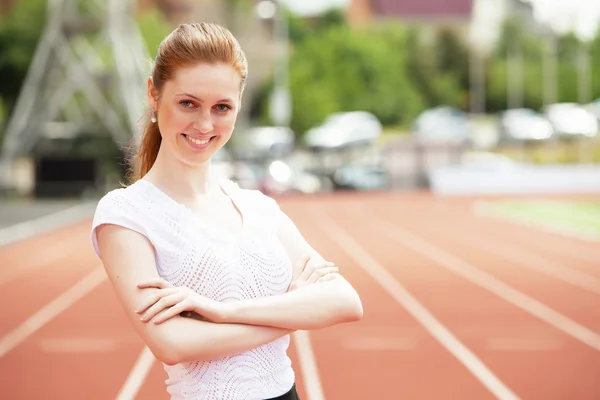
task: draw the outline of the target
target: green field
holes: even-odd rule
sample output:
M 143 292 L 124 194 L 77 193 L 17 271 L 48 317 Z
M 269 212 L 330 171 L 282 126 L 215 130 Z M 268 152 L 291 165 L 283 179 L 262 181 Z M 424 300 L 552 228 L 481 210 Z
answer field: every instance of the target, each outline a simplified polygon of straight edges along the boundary
M 479 210 L 487 214 L 529 224 L 575 234 L 596 240 L 600 240 L 600 201 L 566 200 L 523 200 L 521 201 L 487 201 L 478 205 Z

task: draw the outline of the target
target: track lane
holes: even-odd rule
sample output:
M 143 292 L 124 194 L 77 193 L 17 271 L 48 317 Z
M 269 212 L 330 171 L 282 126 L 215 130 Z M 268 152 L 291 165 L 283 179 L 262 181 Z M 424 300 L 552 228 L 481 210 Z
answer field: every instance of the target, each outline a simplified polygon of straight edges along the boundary
M 597 352 L 535 318 L 479 287 L 444 269 L 421 254 L 413 253 L 412 257 L 402 258 L 405 262 L 392 271 L 405 284 L 444 322 L 498 374 L 500 378 L 518 393 L 526 398 L 569 398 L 588 399 L 598 395 L 600 389 L 593 379 L 594 369 L 600 368 L 600 358 Z M 391 262 L 394 252 L 400 252 L 401 244 L 392 240 L 382 232 L 389 227 L 374 222 L 367 215 L 359 220 L 348 218 L 352 213 L 351 209 L 342 210 L 330 206 L 329 211 L 338 216 L 348 230 L 359 233 L 360 239 L 373 248 L 383 262 Z M 389 219 L 394 218 L 403 226 L 427 225 L 429 216 L 419 203 L 389 204 L 384 209 L 380 203 L 376 205 L 363 201 L 362 206 L 372 212 L 376 210 L 389 210 Z M 445 248 L 453 248 L 448 243 Z M 359 204 L 350 204 L 353 208 Z
M 286 201 L 281 203 L 283 209 L 295 222 L 308 241 L 327 258 L 342 266 L 344 275 L 360 293 L 366 315 L 361 322 L 333 327 L 312 332 L 311 336 L 322 378 L 326 399 L 348 398 L 366 398 L 389 399 L 406 398 L 417 399 L 440 398 L 493 398 L 489 391 L 432 337 L 424 328 L 383 290 L 380 285 L 361 269 L 353 258 L 319 227 L 319 221 L 304 210 L 322 205 L 321 201 Z
M 460 255 L 464 260 L 480 267 L 503 281 L 541 301 L 560 312 L 600 333 L 600 321 L 596 316 L 600 303 L 600 281 L 581 267 L 581 262 L 572 258 L 568 260 L 557 259 L 554 254 L 544 253 L 512 238 L 510 232 L 497 234 L 504 226 L 492 221 L 483 224 L 473 215 L 462 211 L 448 212 L 447 205 L 443 214 L 439 212 L 439 203 L 424 203 L 418 213 L 433 216 L 428 220 L 415 223 L 401 214 L 384 215 L 380 211 L 373 214 L 380 218 L 386 218 L 391 222 L 427 238 L 430 242 L 440 245 L 447 245 L 446 249 Z M 444 219 L 444 223 L 439 223 L 434 216 Z M 600 247 L 595 252 L 600 257 Z M 555 248 L 559 248 L 560 244 L 555 242 Z
M 0 336 L 4 335 L 24 321 L 38 310 L 68 289 L 99 265 L 99 261 L 95 256 L 91 247 L 84 237 L 86 231 L 83 224 L 58 230 L 54 235 L 46 234 L 7 246 L 0 249 L 0 262 L 3 268 L 0 272 L 0 282 L 3 276 L 10 276 L 10 280 L 0 284 L 0 301 L 12 306 L 0 309 L 0 317 L 3 322 L 0 326 Z M 64 243 L 68 244 L 65 251 Z
M 429 200 L 451 213 L 468 212 L 469 201 L 432 200 L 426 196 L 380 196 L 374 195 L 359 197 L 343 195 L 313 199 L 281 202 L 287 211 L 289 205 L 296 221 L 309 241 L 346 268 L 346 275 L 359 290 L 365 303 L 365 318 L 358 324 L 344 325 L 310 333 L 327 399 L 331 400 L 345 396 L 352 398 L 371 398 L 380 390 L 382 399 L 396 399 L 397 391 L 409 398 L 485 398 L 490 395 L 436 342 L 378 287 L 342 249 L 319 230 L 319 221 L 307 219 L 304 208 L 324 204 L 340 225 L 353 227 L 350 232 L 383 264 L 411 290 L 439 318 L 512 388 L 530 398 L 597 398 L 600 394 L 596 376 L 590 374 L 600 369 L 591 352 L 536 320 L 518 315 L 500 300 L 492 301 L 486 296 L 469 296 L 476 290 L 437 266 L 395 243 L 383 241 L 378 231 L 353 214 L 336 215 L 340 204 L 377 209 L 402 217 L 398 221 L 402 227 L 408 221 L 414 221 L 417 230 L 433 219 L 433 209 L 423 209 L 415 206 Z M 108 285 L 104 284 L 0 360 L 0 368 L 9 383 L 0 388 L 0 398 L 38 398 L 60 393 L 64 399 L 82 398 L 79 386 L 109 385 L 98 391 L 86 393 L 83 398 L 114 398 L 130 371 L 142 348 L 141 341 L 134 343 L 136 336 L 125 319 L 113 319 L 121 310 Z M 3 326 L 8 320 L 13 327 L 28 316 L 29 312 L 48 302 L 50 295 L 44 295 L 47 286 L 57 295 L 64 289 L 47 281 L 54 275 L 43 273 L 49 269 L 73 277 L 62 280 L 63 286 L 76 281 L 75 276 L 82 263 L 70 263 L 55 248 L 69 239 L 75 240 L 65 249 L 80 261 L 90 261 L 89 269 L 98 264 L 95 256 L 88 260 L 80 248 L 90 249 L 87 223 L 82 223 L 0 248 L 0 297 L 17 312 L 4 314 Z M 155 362 L 141 389 L 139 398 L 167 399 L 164 383 L 166 376 L 159 363 Z M 23 273 L 4 286 L 1 281 L 4 260 L 30 260 Z M 111 357 L 110 339 L 94 339 L 96 333 L 116 337 L 118 343 L 129 343 L 126 349 Z M 533 229 L 500 222 L 515 227 L 523 236 L 522 245 L 534 250 Z M 567 239 L 570 249 L 592 256 L 598 252 L 586 244 Z M 559 255 L 538 247 L 539 256 L 569 259 L 577 269 L 581 263 L 566 253 Z M 106 307 L 109 320 L 101 311 L 97 321 L 85 315 L 87 311 Z M 457 245 L 444 239 L 445 232 L 432 234 L 451 251 Z M 69 354 L 84 346 L 96 347 L 86 353 Z M 292 342 L 290 352 L 298 375 L 298 363 Z M 9 377 L 24 377 L 37 385 L 22 385 L 20 380 Z M 543 232 L 553 238 L 552 243 L 563 243 L 565 238 Z M 113 335 L 112 330 L 131 332 L 133 336 Z M 73 344 L 80 344 L 64 351 L 65 338 Z M 478 254 L 475 260 L 489 260 L 489 254 Z M 305 389 L 299 381 L 302 399 L 307 400 Z M 490 224 L 486 218 L 472 227 Z M 507 230 L 497 233 L 516 238 Z M 457 218 L 455 223 L 471 224 Z M 395 389 L 394 394 L 382 390 Z
M 21 379 L 6 380 L 0 390 L 0 397 L 15 399 L 21 398 L 100 399 L 114 398 L 142 347 L 142 342 L 133 331 L 116 299 L 108 282 L 105 281 L 88 295 L 76 303 L 29 338 L 0 360 L 0 372 L 5 376 L 26 377 L 28 381 L 36 384 L 24 384 Z

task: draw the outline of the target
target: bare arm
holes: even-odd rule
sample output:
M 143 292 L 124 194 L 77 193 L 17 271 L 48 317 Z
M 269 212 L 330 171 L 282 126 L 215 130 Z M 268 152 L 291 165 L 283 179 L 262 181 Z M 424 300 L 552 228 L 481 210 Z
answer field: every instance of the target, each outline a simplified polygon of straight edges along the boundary
M 343 277 L 339 276 L 334 279 L 326 282 L 313 284 L 278 296 L 270 296 L 240 301 L 234 307 L 229 317 L 229 322 L 236 323 L 262 325 L 294 330 L 309 330 L 320 329 L 342 323 L 358 321 L 362 316 L 362 307 L 357 294 Z
M 156 357 L 167 365 L 196 360 L 211 360 L 249 350 L 291 333 L 292 330 L 269 327 L 237 324 L 218 324 L 177 316 L 157 325 L 142 322 L 135 310 L 144 297 L 156 289 L 137 289 L 139 282 L 158 278 L 153 247 L 145 237 L 133 231 L 114 225 L 103 225 L 97 229 L 98 243 L 104 266 L 110 281 L 128 317 L 143 340 Z
M 281 295 L 250 299 L 235 302 L 227 322 L 269 326 L 295 330 L 305 330 L 318 329 L 341 323 L 357 321 L 362 318 L 363 312 L 361 301 L 356 291 L 341 275 L 337 275 L 335 279 L 308 285 Z M 293 260 L 297 260 L 304 254 L 310 254 L 311 258 L 307 267 L 312 268 L 316 265 L 322 265 L 325 261 L 307 242 L 292 221 L 282 211 L 279 232 L 280 239 L 289 256 Z M 294 275 L 299 276 L 301 265 L 296 265 Z

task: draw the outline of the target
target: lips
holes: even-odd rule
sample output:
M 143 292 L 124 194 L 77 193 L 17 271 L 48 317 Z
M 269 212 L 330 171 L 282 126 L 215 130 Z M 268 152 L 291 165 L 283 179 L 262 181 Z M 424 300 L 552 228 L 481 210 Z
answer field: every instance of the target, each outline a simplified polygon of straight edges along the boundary
M 208 143 L 212 137 L 203 139 L 197 138 L 192 137 L 184 134 L 185 137 L 192 142 L 199 145 L 203 145 Z
M 207 137 L 201 138 L 191 136 L 186 134 L 182 134 L 189 144 L 195 148 L 200 149 L 205 147 L 209 145 L 216 136 Z

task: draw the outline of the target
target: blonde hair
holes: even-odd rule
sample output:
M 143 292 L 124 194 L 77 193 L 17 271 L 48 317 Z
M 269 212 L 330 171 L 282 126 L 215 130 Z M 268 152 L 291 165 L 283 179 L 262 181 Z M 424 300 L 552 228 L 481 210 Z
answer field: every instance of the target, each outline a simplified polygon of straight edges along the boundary
M 247 78 L 248 69 L 246 57 L 237 40 L 229 30 L 216 24 L 203 22 L 190 24 L 181 24 L 162 41 L 158 49 L 152 72 L 152 80 L 159 97 L 165 83 L 172 79 L 178 68 L 192 66 L 199 63 L 223 63 L 232 66 L 239 74 L 241 78 L 241 84 L 240 91 L 243 91 Z M 140 179 L 150 170 L 157 157 L 162 140 L 157 122 L 153 124 L 147 116 L 139 148 L 130 161 L 131 165 L 128 176 L 130 182 Z

